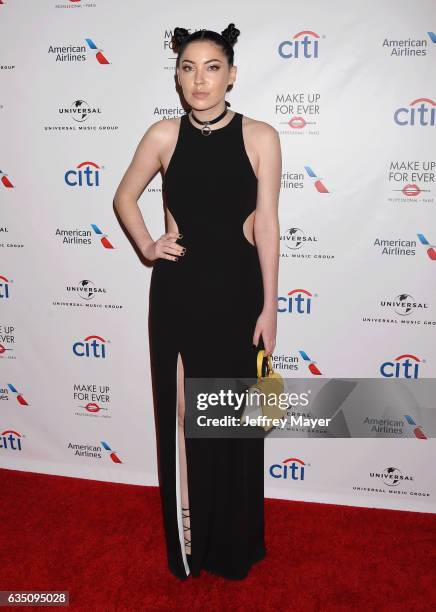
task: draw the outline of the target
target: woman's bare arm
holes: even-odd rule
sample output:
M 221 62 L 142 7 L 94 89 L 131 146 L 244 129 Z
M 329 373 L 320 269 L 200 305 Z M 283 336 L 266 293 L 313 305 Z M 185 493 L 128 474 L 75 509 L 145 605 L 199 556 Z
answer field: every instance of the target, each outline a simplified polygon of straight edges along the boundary
M 264 303 L 262 311 L 258 317 L 253 335 L 253 343 L 257 346 L 261 335 L 265 349 L 265 356 L 272 355 L 275 347 L 277 327 L 277 295 L 280 233 L 278 215 L 278 205 L 281 182 L 282 164 L 280 142 L 278 133 L 270 124 L 263 123 L 257 127 L 256 142 L 259 159 L 258 172 L 258 188 L 256 208 L 254 223 L 254 234 L 262 272 L 264 295 Z
M 159 257 L 175 260 L 177 256 L 182 254 L 182 246 L 175 244 L 178 235 L 173 232 L 165 234 L 158 240 L 162 242 L 154 241 L 147 229 L 140 209 L 138 205 L 138 200 L 146 186 L 158 171 L 162 165 L 161 161 L 162 153 L 170 147 L 172 142 L 176 137 L 176 125 L 168 120 L 161 120 L 151 125 L 147 130 L 138 145 L 131 162 L 124 175 L 118 187 L 114 197 L 114 205 L 125 227 L 143 255 L 152 260 Z
M 256 209 L 254 221 L 254 233 L 262 271 L 264 290 L 264 309 L 277 313 L 277 294 L 280 234 L 278 214 L 279 193 L 281 185 L 282 163 L 280 141 L 277 130 L 268 124 L 262 123 L 257 129 L 256 139 L 259 157 L 258 174 L 258 191 Z

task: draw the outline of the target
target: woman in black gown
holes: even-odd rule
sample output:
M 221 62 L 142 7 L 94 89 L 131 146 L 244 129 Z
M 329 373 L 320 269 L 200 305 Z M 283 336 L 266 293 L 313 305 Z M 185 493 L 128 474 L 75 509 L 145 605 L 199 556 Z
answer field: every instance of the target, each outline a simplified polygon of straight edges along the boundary
M 185 400 L 184 381 L 196 378 L 256 377 L 256 357 L 260 347 L 270 356 L 274 350 L 277 320 L 277 287 L 279 244 L 278 202 L 281 174 L 281 154 L 278 133 L 271 125 L 228 111 L 225 93 L 236 77 L 232 48 L 240 32 L 231 23 L 221 34 L 203 29 L 190 35 L 184 28 L 174 28 L 173 47 L 178 53 L 176 68 L 178 84 L 191 111 L 179 118 L 158 121 L 149 128 L 139 144 L 132 161 L 117 190 L 114 206 L 145 258 L 154 262 L 150 288 L 149 326 L 152 374 L 155 394 L 160 486 L 169 570 L 180 579 L 200 575 L 201 568 L 230 579 L 244 579 L 253 563 L 265 557 L 264 524 L 264 438 L 217 438 L 184 436 Z M 136 200 L 159 167 L 164 171 L 163 192 L 167 231 L 155 242 L 147 231 Z

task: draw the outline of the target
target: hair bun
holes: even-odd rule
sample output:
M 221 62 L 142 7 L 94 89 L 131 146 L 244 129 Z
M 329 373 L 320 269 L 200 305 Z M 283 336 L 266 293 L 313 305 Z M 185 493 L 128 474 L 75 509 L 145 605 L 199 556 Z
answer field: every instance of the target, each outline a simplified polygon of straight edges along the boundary
M 176 51 L 187 37 L 188 38 L 190 34 L 188 30 L 184 28 L 177 27 L 174 29 L 173 36 L 173 48 L 174 46 Z
M 236 28 L 234 23 L 230 23 L 226 29 L 221 32 L 222 36 L 227 40 L 232 47 L 235 44 L 240 33 L 240 32 L 241 31 Z

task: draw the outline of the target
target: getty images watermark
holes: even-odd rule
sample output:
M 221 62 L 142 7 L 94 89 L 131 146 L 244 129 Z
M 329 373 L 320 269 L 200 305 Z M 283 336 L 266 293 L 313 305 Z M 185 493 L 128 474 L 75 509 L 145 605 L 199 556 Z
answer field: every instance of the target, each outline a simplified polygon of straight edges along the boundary
M 331 438 L 412 438 L 423 440 L 436 437 L 436 379 L 362 378 L 355 379 L 341 378 L 283 378 L 278 382 L 270 381 L 271 386 L 260 386 L 256 378 L 185 378 L 185 436 L 190 437 L 304 437 Z
M 239 393 L 229 389 L 222 389 L 218 392 L 198 393 L 196 397 L 196 408 L 201 412 L 217 406 L 222 408 L 231 407 L 238 415 L 227 415 L 220 417 L 210 417 L 203 415 L 197 416 L 197 423 L 199 427 L 218 426 L 239 426 L 278 427 L 284 429 L 289 423 L 293 426 L 322 427 L 327 427 L 332 419 L 326 418 L 316 418 L 306 417 L 301 414 L 297 416 L 293 414 L 281 417 L 269 415 L 269 410 L 276 408 L 276 413 L 280 410 L 284 413 L 291 406 L 299 405 L 304 407 L 309 405 L 309 393 L 302 392 L 301 394 L 283 392 L 279 393 L 266 393 L 259 391 L 247 389 L 245 392 Z M 267 414 L 257 414 L 258 410 L 264 407 Z M 243 414 L 242 418 L 239 413 Z

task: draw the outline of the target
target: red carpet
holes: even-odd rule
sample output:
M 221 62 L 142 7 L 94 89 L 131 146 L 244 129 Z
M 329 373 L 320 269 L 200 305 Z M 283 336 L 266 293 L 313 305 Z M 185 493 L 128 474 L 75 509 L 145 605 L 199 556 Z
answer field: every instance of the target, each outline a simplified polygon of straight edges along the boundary
M 275 500 L 266 499 L 266 539 L 268 557 L 255 565 L 246 580 L 234 582 L 204 573 L 183 583 L 169 573 L 166 564 L 158 488 L 124 485 L 0 469 L 1 504 L 0 589 L 70 590 L 70 610 L 104 611 L 121 610 L 255 610 L 334 611 L 363 610 L 367 611 L 434 610 L 436 601 L 436 515 Z

